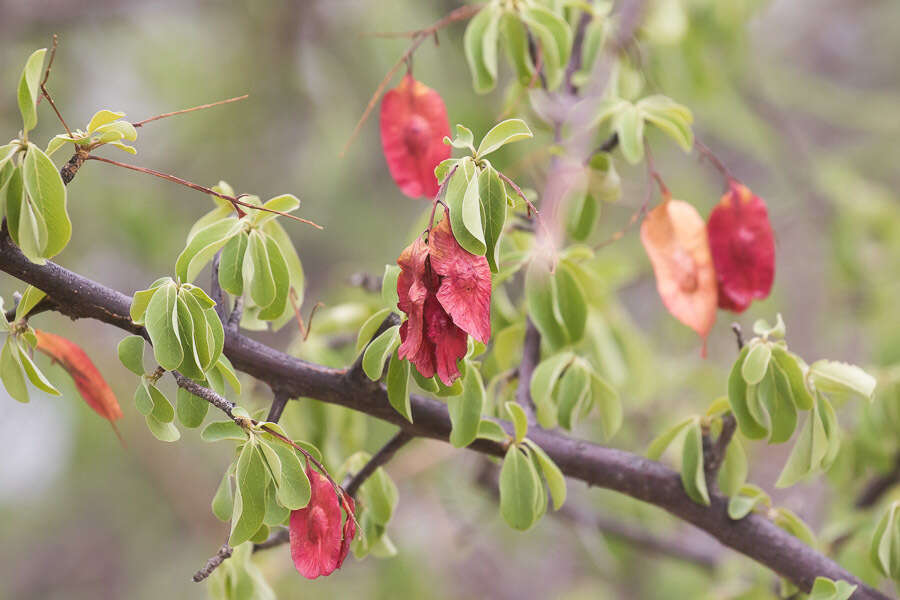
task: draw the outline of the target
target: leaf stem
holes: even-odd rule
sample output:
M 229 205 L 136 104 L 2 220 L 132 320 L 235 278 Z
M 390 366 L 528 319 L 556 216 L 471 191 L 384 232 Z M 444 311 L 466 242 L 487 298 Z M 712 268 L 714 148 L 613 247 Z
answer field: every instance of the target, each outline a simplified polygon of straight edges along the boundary
M 178 115 L 192 112 L 214 107 L 243 100 L 249 97 L 249 93 L 244 95 L 219 101 L 161 114 L 136 122 L 132 123 L 133 127 L 137 128 L 141 127 L 145 124 L 154 121 Z

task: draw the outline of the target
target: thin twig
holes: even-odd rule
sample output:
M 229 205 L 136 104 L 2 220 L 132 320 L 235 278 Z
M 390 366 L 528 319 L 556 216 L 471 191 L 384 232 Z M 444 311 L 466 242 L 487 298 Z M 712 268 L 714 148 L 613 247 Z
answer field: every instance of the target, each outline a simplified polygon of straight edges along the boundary
M 895 459 L 893 468 L 887 473 L 871 480 L 865 487 L 855 502 L 856 509 L 864 509 L 873 506 L 889 490 L 900 482 L 900 453 Z
M 706 158 L 721 175 L 728 181 L 734 180 L 734 178 L 727 167 L 724 164 L 705 144 L 695 137 L 694 141 L 694 145 L 701 157 L 702 158 Z
M 43 77 L 40 85 L 40 89 L 43 97 L 47 99 L 56 115 L 66 131 L 69 137 L 73 137 L 71 131 L 54 102 L 49 92 L 46 87 L 46 83 L 49 77 L 52 64 L 54 60 L 58 44 L 58 36 L 54 34 L 49 60 Z M 41 96 L 39 96 L 36 105 L 40 102 Z
M 192 112 L 206 109 L 226 104 L 243 100 L 249 97 L 248 93 L 244 95 L 188 108 L 161 114 L 136 122 L 132 123 L 133 127 L 138 128 L 147 123 L 173 116 Z
M 234 404 L 218 394 L 211 389 L 197 383 L 177 371 L 171 371 L 172 374 L 178 386 L 190 392 L 194 395 L 205 400 L 223 412 L 229 417 L 237 422 L 238 418 L 233 414 Z
M 290 533 L 288 529 L 285 528 L 281 528 L 270 535 L 268 539 L 262 542 L 254 544 L 253 548 L 253 552 L 273 548 L 288 543 L 290 539 Z
M 272 403 L 266 419 L 267 422 L 277 423 L 279 420 L 287 403 L 290 398 L 289 394 L 280 390 L 275 390 Z
M 540 351 L 541 335 L 531 319 L 526 316 L 526 324 L 521 362 L 517 372 L 518 378 L 518 385 L 516 389 L 516 400 L 525 411 L 531 425 L 536 424 L 536 408 L 530 392 L 531 379 L 533 372 L 540 360 Z
M 391 460 L 397 451 L 413 439 L 412 435 L 402 430 L 400 430 L 378 451 L 369 460 L 360 471 L 351 477 L 344 487 L 346 493 L 350 496 L 354 498 L 362 484 L 380 467 L 384 465 Z
M 135 171 L 152 175 L 225 200 L 232 204 L 240 217 L 246 214 L 240 207 L 271 213 L 305 223 L 322 231 L 323 227 L 309 220 L 287 213 L 246 202 L 237 197 L 226 195 L 204 186 L 186 180 L 179 177 L 152 169 L 129 164 L 95 155 L 90 155 L 86 159 L 99 161 Z
M 192 578 L 195 583 L 199 583 L 209 577 L 213 571 L 221 565 L 224 561 L 232 556 L 233 549 L 226 541 L 213 556 L 208 559 L 206 565 L 195 573 Z
M 325 307 L 325 304 L 321 302 L 317 302 L 312 308 L 305 324 L 300 311 L 297 294 L 292 285 L 289 292 L 289 299 L 296 318 L 303 342 L 307 340 L 310 333 L 314 316 L 319 308 Z
M 481 10 L 482 5 L 465 5 L 454 10 L 431 26 L 419 31 L 408 48 L 383 78 L 370 99 L 360 119 L 354 128 L 348 140 L 339 154 L 342 159 L 358 135 L 363 125 L 367 120 L 385 89 L 399 69 L 403 66 L 421 44 L 432 34 L 444 27 L 458 21 L 468 19 Z

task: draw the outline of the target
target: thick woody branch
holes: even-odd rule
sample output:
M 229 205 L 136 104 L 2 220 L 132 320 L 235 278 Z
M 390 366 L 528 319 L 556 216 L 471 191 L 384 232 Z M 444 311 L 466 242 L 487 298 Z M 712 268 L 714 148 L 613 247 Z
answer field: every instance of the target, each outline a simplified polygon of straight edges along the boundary
M 606 447 L 539 428 L 532 428 L 529 437 L 542 448 L 568 477 L 613 490 L 654 505 L 705 531 L 727 546 L 750 557 L 790 580 L 802 590 L 809 591 L 816 576 L 845 580 L 859 586 L 854 598 L 884 600 L 887 596 L 869 586 L 825 556 L 810 548 L 761 515 L 753 514 L 734 522 L 727 516 L 727 497 L 712 493 L 710 506 L 695 504 L 685 493 L 678 473 L 659 463 L 625 451 Z M 226 335 L 224 352 L 236 368 L 270 385 L 276 385 L 291 397 L 308 397 L 350 408 L 394 424 L 412 436 L 449 440 L 451 425 L 446 405 L 434 398 L 411 395 L 413 423 L 409 422 L 391 407 L 384 386 L 371 386 L 348 374 L 347 370 L 330 368 L 298 359 L 230 330 Z M 94 318 L 133 333 L 142 333 L 142 328 L 132 323 L 129 316 L 131 297 L 78 275 L 51 262 L 41 265 L 30 263 L 4 232 L 0 232 L 0 270 L 44 291 L 56 302 L 59 311 L 74 318 Z M 506 452 L 503 444 L 479 438 L 469 446 L 469 450 L 500 457 Z M 503 423 L 504 428 L 511 432 L 511 425 Z

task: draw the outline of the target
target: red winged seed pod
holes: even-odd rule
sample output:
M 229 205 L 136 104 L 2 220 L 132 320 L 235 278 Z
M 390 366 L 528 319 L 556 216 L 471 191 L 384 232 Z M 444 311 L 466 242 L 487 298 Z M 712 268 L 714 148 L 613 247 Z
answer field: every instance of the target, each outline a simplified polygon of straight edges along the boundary
M 401 345 L 398 350 L 398 357 L 408 359 L 423 377 L 430 378 L 436 374 L 445 385 L 451 385 L 460 375 L 457 362 L 467 352 L 467 335 L 486 344 L 490 337 L 490 317 L 491 273 L 485 257 L 473 255 L 462 248 L 453 236 L 448 213 L 445 218 L 430 231 L 428 243 L 419 238 L 403 251 L 397 261 L 401 268 L 397 286 L 399 299 L 398 306 L 408 317 L 400 328 Z
M 356 533 L 356 525 L 354 519 L 354 504 L 352 499 L 344 497 L 343 502 L 339 502 L 335 489 L 326 477 L 309 466 L 307 472 L 311 485 L 311 497 L 307 506 L 291 512 L 289 529 L 291 555 L 297 571 L 308 579 L 314 579 L 320 576 L 326 576 L 341 567 L 350 549 L 350 544 Z M 342 505 L 346 512 L 346 519 L 342 528 Z
M 719 308 L 740 313 L 747 309 L 753 300 L 766 298 L 770 293 L 774 278 L 775 266 L 775 251 L 774 238 L 765 202 L 738 181 L 730 180 L 728 190 L 710 214 L 707 227 L 710 245 L 717 278 Z
M 381 107 L 380 124 L 383 150 L 391 174 L 401 191 L 409 197 L 434 197 L 439 187 L 434 174 L 435 167 L 442 161 L 450 157 L 451 148 L 443 143 L 443 137 L 451 135 L 445 104 L 438 93 L 407 74 L 398 86 L 385 94 Z

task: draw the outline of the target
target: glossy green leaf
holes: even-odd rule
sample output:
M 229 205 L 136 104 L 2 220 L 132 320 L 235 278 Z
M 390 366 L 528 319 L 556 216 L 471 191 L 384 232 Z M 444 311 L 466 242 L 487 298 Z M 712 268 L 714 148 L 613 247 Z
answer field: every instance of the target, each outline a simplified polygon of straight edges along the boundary
M 823 423 L 818 408 L 814 407 L 807 419 L 796 441 L 786 464 L 775 485 L 779 488 L 788 487 L 802 480 L 819 468 L 828 450 L 828 441 Z
M 473 87 L 476 93 L 483 94 L 489 92 L 495 86 L 496 62 L 496 54 L 494 54 L 494 64 L 489 66 L 486 62 L 484 52 L 485 46 L 492 38 L 496 44 L 498 12 L 490 7 L 478 12 L 470 21 L 466 28 L 463 39 L 464 52 L 473 80 Z
M 568 212 L 567 231 L 570 237 L 576 241 L 583 241 L 587 239 L 594 230 L 599 213 L 599 203 L 593 195 L 585 194 L 574 198 Z
M 450 216 L 453 233 L 459 244 L 467 251 L 476 255 L 485 255 L 486 247 L 481 205 L 479 179 L 476 171 L 467 180 L 466 188 L 461 201 L 458 205 L 451 205 Z M 459 171 L 454 175 L 454 179 L 464 175 Z
M 21 346 L 22 341 L 18 339 L 19 345 L 19 355 L 18 357 L 28 381 L 38 389 L 47 393 L 54 395 L 61 395 L 59 391 L 54 387 L 33 361 L 26 349 Z
M 527 124 L 521 119 L 514 118 L 512 119 L 507 119 L 497 124 L 488 131 L 482 139 L 476 153 L 480 159 L 508 144 L 518 141 L 532 138 L 533 134 Z
M 186 246 L 176 260 L 176 273 L 182 282 L 193 282 L 202 269 L 227 242 L 240 233 L 243 225 L 239 220 L 232 218 L 224 218 L 196 231 L 187 241 Z
M 98 128 L 102 126 L 116 121 L 124 117 L 126 113 L 120 112 L 116 112 L 105 109 L 102 109 L 94 114 L 87 125 L 86 131 L 89 133 L 93 133 Z
M 766 373 L 771 356 L 771 348 L 768 343 L 760 342 L 751 345 L 748 354 L 743 362 L 741 372 L 745 382 L 749 385 L 757 384 L 762 380 Z
M 566 335 L 569 344 L 575 344 L 583 338 L 587 319 L 587 303 L 585 293 L 575 276 L 569 264 L 561 260 L 554 275 L 558 299 L 559 311 Z
M 525 290 L 526 302 L 529 316 L 541 334 L 542 340 L 552 349 L 558 349 L 568 344 L 568 336 L 563 320 L 556 280 L 551 272 L 548 262 L 539 258 L 534 258 L 526 269 L 525 280 Z
M 151 414 L 154 404 L 149 392 L 147 379 L 143 376 L 134 393 L 134 402 L 137 409 L 142 415 L 146 416 Z
M 523 531 L 529 529 L 535 522 L 537 518 L 536 511 L 537 494 L 542 494 L 543 490 L 538 488 L 535 477 L 536 473 L 534 465 L 527 455 L 513 444 L 507 451 L 504 459 L 499 478 L 500 500 L 500 508 L 502 516 L 512 528 Z
M 797 426 L 797 412 L 792 390 L 786 374 L 778 365 L 776 361 L 771 361 L 769 370 L 760 385 L 758 390 L 771 418 L 771 428 L 769 443 L 783 443 L 790 439 Z
M 19 355 L 19 349 L 13 336 L 8 336 L 0 354 L 0 378 L 6 391 L 11 397 L 20 402 L 25 403 L 29 402 L 29 395 Z
M 615 120 L 615 130 L 618 136 L 619 145 L 626 160 L 632 164 L 637 164 L 643 159 L 644 151 L 644 119 L 638 107 L 630 104 L 619 112 Z
M 268 307 L 276 298 L 276 288 L 266 246 L 264 236 L 257 231 L 251 231 L 248 242 L 248 246 L 245 256 L 242 275 L 245 283 L 249 284 L 250 296 L 255 304 L 261 308 Z
M 262 207 L 270 210 L 253 210 L 251 219 L 254 224 L 260 226 L 276 218 L 278 214 L 268 211 L 276 211 L 284 213 L 289 213 L 294 211 L 300 207 L 301 201 L 295 196 L 291 194 L 283 194 L 272 198 L 263 203 Z
M 798 359 L 796 356 L 776 345 L 772 350 L 773 356 L 779 367 L 785 372 L 792 390 L 794 402 L 798 409 L 803 410 L 810 410 L 814 402 L 813 398 L 806 384 L 806 381 Z
M 233 510 L 233 496 L 231 478 L 231 467 L 229 467 L 224 474 L 213 498 L 211 504 L 213 514 L 220 520 L 224 522 L 230 520 Z
M 756 320 L 753 325 L 753 330 L 755 334 L 763 337 L 784 338 L 786 331 L 786 327 L 781 314 L 778 312 L 775 325 L 771 325 L 763 319 Z
M 203 330 L 195 333 L 193 321 L 189 308 L 183 294 L 179 294 L 176 298 L 176 310 L 177 326 L 183 353 L 183 359 L 178 369 L 182 374 L 196 381 L 204 379 L 203 371 L 201 367 L 202 359 L 198 352 L 196 343 L 198 339 L 205 339 L 205 321 Z
M 148 428 L 154 437 L 163 442 L 171 443 L 180 440 L 180 431 L 170 422 L 162 422 L 155 418 L 152 414 L 147 414 L 145 418 Z
M 593 399 L 590 381 L 590 374 L 579 361 L 574 361 L 561 377 L 556 392 L 558 407 L 558 419 L 560 426 L 570 430 L 575 426 L 580 418 L 585 415 L 590 408 Z
M 659 460 L 662 455 L 677 437 L 684 432 L 686 428 L 694 422 L 694 417 L 689 417 L 677 423 L 666 430 L 652 441 L 647 450 L 647 457 L 653 460 Z
M 815 536 L 809 527 L 798 515 L 786 508 L 780 507 L 775 510 L 773 519 L 774 523 L 781 528 L 815 549 L 816 543 Z
M 900 535 L 900 502 L 894 501 L 879 521 L 875 529 L 872 539 L 869 552 L 871 561 L 882 575 L 896 580 L 900 579 Z
M 462 379 L 462 391 L 459 395 L 448 398 L 447 403 L 452 427 L 450 437 L 450 441 L 453 446 L 459 448 L 467 446 L 476 439 L 478 431 L 485 400 L 485 391 L 480 372 L 474 365 L 468 364 L 465 369 L 465 373 Z
M 176 399 L 177 407 L 176 411 L 179 422 L 186 427 L 191 428 L 199 427 L 202 423 L 208 411 L 209 403 L 183 388 L 179 387 L 176 394 Z
M 479 199 L 481 204 L 485 243 L 486 249 L 485 254 L 492 272 L 497 273 L 499 269 L 499 242 L 506 220 L 507 205 L 505 188 L 496 171 L 491 167 L 487 167 L 478 175 L 479 193 Z
M 508 402 L 504 403 L 504 407 L 514 425 L 515 435 L 514 440 L 516 444 L 520 443 L 524 440 L 528 430 L 528 423 L 527 416 L 523 408 L 515 402 Z
M 287 265 L 290 278 L 290 287 L 294 290 L 297 306 L 302 305 L 305 291 L 305 276 L 302 263 L 289 235 L 281 224 L 276 219 L 264 225 L 263 230 L 278 246 Z M 272 323 L 272 327 L 277 329 L 294 318 L 292 307 L 288 304 L 283 315 Z
M 243 264 L 249 238 L 247 234 L 241 233 L 230 238 L 222 248 L 219 265 L 218 280 L 223 290 L 235 296 L 241 296 L 243 292 Z
M 127 337 L 120 342 L 117 349 L 120 362 L 131 371 L 137 375 L 143 375 L 145 372 L 143 361 L 144 338 L 140 336 L 134 335 Z
M 22 174 L 25 191 L 34 203 L 46 225 L 47 233 L 47 242 L 40 255 L 44 258 L 51 258 L 59 253 L 68 243 L 71 236 L 71 225 L 66 207 L 66 189 L 58 170 L 48 156 L 35 144 L 29 142 L 22 168 Z
M 703 457 L 702 442 L 702 436 L 699 422 L 695 421 L 687 427 L 682 454 L 681 477 L 684 488 L 689 497 L 695 502 L 708 506 L 710 502 L 706 482 Z
M 223 378 L 232 388 L 237 394 L 241 394 L 241 384 L 233 367 L 230 361 L 224 354 L 220 354 L 215 366 L 215 369 L 221 374 Z
M 565 502 L 567 494 L 567 490 L 564 476 L 562 472 L 549 456 L 536 443 L 531 440 L 526 439 L 525 442 L 531 449 L 534 453 L 545 479 L 553 501 L 554 510 L 559 510 Z
M 533 4 L 522 9 L 520 14 L 531 32 L 537 39 L 544 65 L 548 89 L 553 89 L 561 83 L 563 74 L 563 69 L 568 62 L 573 40 L 573 34 L 570 26 L 565 20 L 554 12 L 538 5 Z
M 384 305 L 393 310 L 397 307 L 399 299 L 397 288 L 397 284 L 400 273 L 400 267 L 397 265 L 386 265 L 383 273 L 381 294 Z
M 527 86 L 534 76 L 534 68 L 529 49 L 527 31 L 521 20 L 511 13 L 504 13 L 500 21 L 500 32 L 504 42 L 504 47 L 509 61 L 515 72 L 520 85 Z
M 277 500 L 283 506 L 291 510 L 303 508 L 309 503 L 311 495 L 311 486 L 303 464 L 295 449 L 273 437 L 265 436 L 260 445 L 261 450 L 275 482 Z
M 256 443 L 252 439 L 244 444 L 238 459 L 235 471 L 236 490 L 232 518 L 232 525 L 229 544 L 235 546 L 249 540 L 257 531 L 263 523 L 265 512 L 265 497 L 266 489 L 269 479 L 262 457 Z
M 499 443 L 504 443 L 509 437 L 505 430 L 497 423 L 483 418 L 479 423 L 478 429 L 477 438 L 482 439 L 487 439 Z
M 742 374 L 742 367 L 750 350 L 750 346 L 745 346 L 733 366 L 728 379 L 728 397 L 731 408 L 741 432 L 744 436 L 750 439 L 763 439 L 768 433 L 768 428 L 754 417 L 748 404 L 748 387 Z
M 842 580 L 833 581 L 824 577 L 816 577 L 811 591 L 807 600 L 848 600 L 858 587 Z
M 593 404 L 598 410 L 600 414 L 605 438 L 608 439 L 612 438 L 622 425 L 623 419 L 623 414 L 621 402 L 618 394 L 614 388 L 604 379 L 592 372 L 590 381 Z
M 166 370 L 174 370 L 180 366 L 184 358 L 184 353 L 178 331 L 177 298 L 176 287 L 174 283 L 169 283 L 158 288 L 148 303 L 144 320 L 147 331 L 150 337 L 157 362 Z
M 400 342 L 399 333 L 399 326 L 394 325 L 383 332 L 370 343 L 363 354 L 362 365 L 364 372 L 371 380 L 375 381 L 380 380 L 384 371 L 384 366 L 386 361 L 396 349 Z
M 29 285 L 26 288 L 16 308 L 15 317 L 15 321 L 20 321 L 29 315 L 30 311 L 47 295 L 43 291 L 33 286 Z
M 739 520 L 743 518 L 753 510 L 755 506 L 761 503 L 769 505 L 771 503 L 767 494 L 757 486 L 745 484 L 738 491 L 729 501 L 728 508 L 729 517 L 733 520 Z
M 24 129 L 26 133 L 37 125 L 36 103 L 41 93 L 40 82 L 46 47 L 33 52 L 27 60 L 20 79 L 17 96 L 19 108 L 23 121 Z
M 728 496 L 733 496 L 737 494 L 746 481 L 748 470 L 748 464 L 747 457 L 739 437 L 735 436 L 728 444 L 724 458 L 718 474 L 718 484 L 722 492 Z
M 571 363 L 574 357 L 571 352 L 564 352 L 549 357 L 539 363 L 532 374 L 530 389 L 531 396 L 536 408 L 538 422 L 547 429 L 557 425 L 557 407 L 554 396 L 554 390 L 563 372 Z
M 356 346 L 356 353 L 360 352 L 372 339 L 374 335 L 386 317 L 391 313 L 392 308 L 384 308 L 370 316 L 363 324 L 358 332 Z
M 411 411 L 409 391 L 409 383 L 410 365 L 409 361 L 399 359 L 395 351 L 391 356 L 385 382 L 389 401 L 396 411 L 410 422 L 413 422 Z
M 208 442 L 212 442 L 226 440 L 231 440 L 244 441 L 248 439 L 248 435 L 246 431 L 234 422 L 235 421 L 218 421 L 212 422 L 205 426 L 201 433 L 201 439 Z
M 170 423 L 174 421 L 175 417 L 175 411 L 171 404 L 164 394 L 154 385 L 150 384 L 146 388 L 153 404 L 153 407 L 149 416 L 151 416 L 161 423 Z

